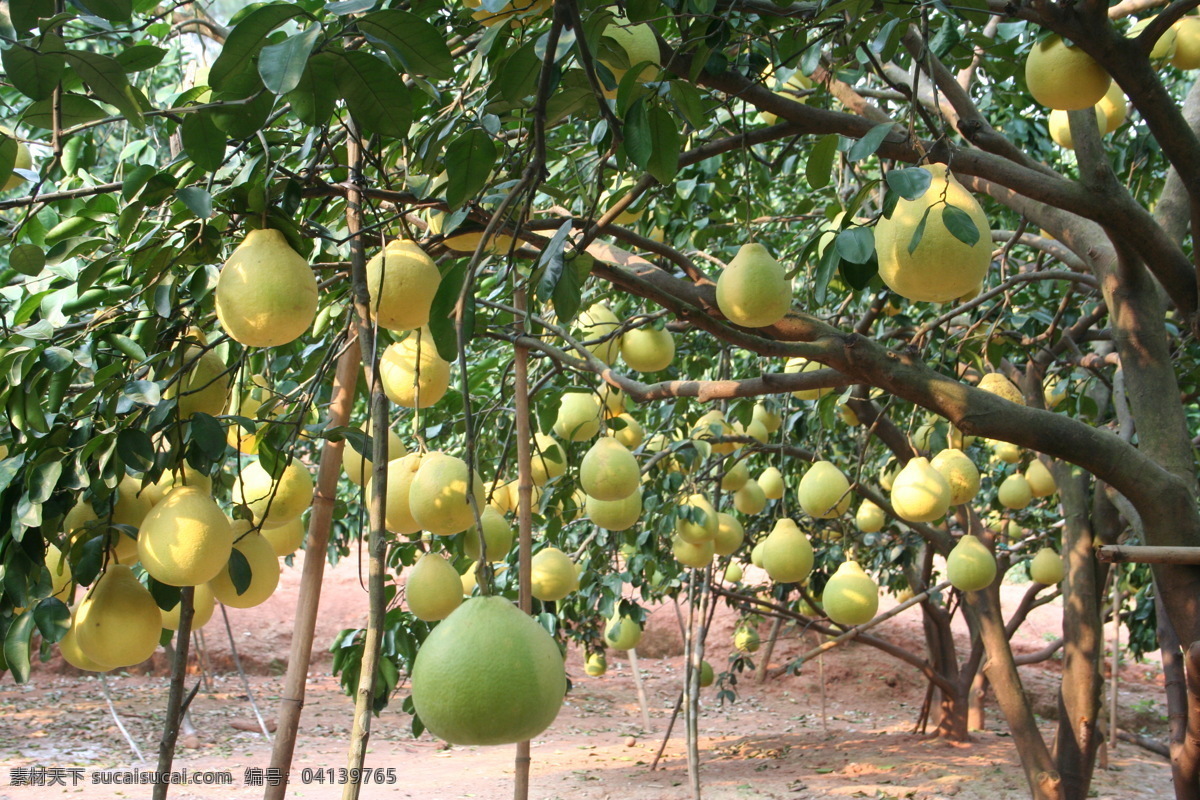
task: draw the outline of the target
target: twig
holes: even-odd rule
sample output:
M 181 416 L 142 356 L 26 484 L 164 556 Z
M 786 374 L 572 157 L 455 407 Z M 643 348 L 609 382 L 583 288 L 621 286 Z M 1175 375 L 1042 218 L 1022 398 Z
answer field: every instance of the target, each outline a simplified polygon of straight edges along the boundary
M 235 666 L 241 679 L 245 693 L 262 732 L 267 741 L 271 742 L 272 738 L 265 721 L 256 703 L 246 674 L 242 666 L 235 642 L 225 605 L 218 601 L 224 622 Z
M 681 692 L 677 698 L 669 723 L 659 748 L 650 766 L 650 771 L 656 770 L 658 764 L 663 754 L 668 743 L 675 723 L 677 719 L 682 706 L 683 698 L 683 692 Z
M 114 705 L 107 679 L 106 673 L 102 672 L 99 675 L 102 686 L 104 696 L 111 716 L 133 752 L 135 757 L 138 762 L 145 762 L 145 758 L 142 752 L 128 731 Z

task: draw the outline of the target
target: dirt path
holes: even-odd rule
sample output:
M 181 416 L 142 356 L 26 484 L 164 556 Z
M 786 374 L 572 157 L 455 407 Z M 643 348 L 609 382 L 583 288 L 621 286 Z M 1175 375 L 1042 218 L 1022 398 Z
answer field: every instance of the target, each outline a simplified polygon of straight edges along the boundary
M 718 708 L 710 689 L 700 725 L 705 798 L 783 798 L 805 800 L 846 797 L 979 800 L 1028 796 L 1011 741 L 995 712 L 971 743 L 956 745 L 911 734 L 925 687 L 917 673 L 868 647 L 852 645 L 825 657 L 826 715 L 822 719 L 820 669 L 810 663 L 801 674 L 758 685 L 750 674 L 739 676 L 737 703 Z M 653 730 L 643 732 L 629 662 L 610 654 L 608 675 L 596 679 L 584 675 L 580 653 L 572 652 L 567 667 L 574 686 L 557 721 L 534 746 L 531 798 L 662 800 L 690 797 L 681 724 L 657 771 L 648 771 L 683 680 L 673 613 L 668 607 L 653 617 L 649 646 L 668 655 L 642 658 Z M 55 673 L 53 664 L 40 666 L 27 686 L 0 683 L 0 751 L 3 755 L 0 798 L 148 798 L 149 785 L 92 785 L 107 774 L 152 769 L 166 695 L 166 678 L 153 675 L 112 676 L 108 681 L 123 719 L 148 760 L 138 765 L 108 713 L 98 678 Z M 427 736 L 411 739 L 408 717 L 399 711 L 400 695 L 376 722 L 367 766 L 382 769 L 380 784 L 363 791 L 363 798 L 469 798 L 499 800 L 512 797 L 513 748 L 445 748 Z M 260 798 L 263 788 L 247 784 L 247 769 L 267 767 L 271 747 L 261 737 L 237 675 L 227 671 L 223 630 L 213 623 L 205 632 L 220 673 L 192 705 L 195 734 L 182 737 L 176 770 L 228 772 L 232 784 L 174 786 L 171 798 Z M 323 659 L 312 670 L 288 796 L 316 800 L 339 798 L 352 708 Z M 296 580 L 291 575 L 281 594 L 259 609 L 231 614 L 240 651 L 257 671 L 278 673 L 285 657 Z M 1170 776 L 1164 760 L 1122 742 L 1110 760 L 1109 771 L 1097 770 L 1093 795 L 1101 800 L 1170 797 Z M 1121 691 L 1122 726 L 1162 735 L 1161 676 L 1151 663 L 1126 668 Z M 363 606 L 353 562 L 346 561 L 330 574 L 318 642 L 327 644 L 335 630 L 356 625 Z M 1022 671 L 1039 712 L 1051 714 L 1058 675 L 1054 661 Z M 1059 607 L 1040 607 L 1022 633 L 1017 647 L 1036 650 L 1059 626 Z M 283 677 L 262 673 L 251 678 L 252 691 L 265 716 L 274 718 Z M 906 613 L 882 630 L 888 638 L 917 645 L 920 618 Z M 710 639 L 714 666 L 723 662 L 735 619 L 722 613 Z M 59 768 L 66 786 L 19 786 L 12 783 L 36 767 Z M 786 632 L 772 663 L 782 663 L 811 641 Z M 1023 587 L 1006 587 L 1006 600 L 1018 599 Z M 81 780 L 72 788 L 72 767 Z

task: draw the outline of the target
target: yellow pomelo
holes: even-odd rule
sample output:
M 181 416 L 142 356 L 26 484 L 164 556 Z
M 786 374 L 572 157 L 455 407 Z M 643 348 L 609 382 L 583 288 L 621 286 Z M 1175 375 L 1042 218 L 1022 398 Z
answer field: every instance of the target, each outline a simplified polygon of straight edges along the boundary
M 985 545 L 975 536 L 969 534 L 963 536 L 947 557 L 947 578 L 954 587 L 962 591 L 977 591 L 988 587 L 995 577 L 997 569 L 994 557 Z
M 1103 134 L 1112 133 L 1125 122 L 1128 112 L 1128 101 L 1119 85 L 1114 81 L 1102 99 L 1097 103 L 1096 108 L 1104 114 L 1103 120 L 1098 119 Z
M 45 555 L 45 565 L 51 576 L 51 595 L 69 605 L 73 594 L 73 574 L 68 560 L 64 558 L 61 550 L 52 543 L 47 543 Z
M 997 459 L 1006 463 L 1017 463 L 1021 460 L 1022 454 L 1022 450 L 1018 445 L 1007 442 L 999 441 L 994 441 L 992 444 L 993 453 Z
M 855 427 L 859 426 L 861 423 L 857 415 L 849 405 L 843 403 L 838 406 L 838 412 L 840 417 L 848 426 Z
M 695 543 L 688 542 L 676 535 L 672 537 L 672 554 L 678 562 L 688 567 L 701 568 L 708 566 L 713 560 L 715 553 L 715 545 L 712 539 Z
M 715 677 L 713 669 L 710 663 L 705 660 L 701 664 L 699 683 L 700 688 L 705 688 L 713 684 Z
M 427 622 L 445 619 L 461 605 L 463 596 L 463 586 L 459 575 L 446 559 L 434 553 L 427 553 L 421 556 L 407 574 L 405 582 L 405 596 L 410 611 L 418 618 Z
M 33 165 L 32 162 L 32 155 L 26 144 L 18 141 L 17 143 L 17 150 L 13 165 L 14 170 L 18 169 L 31 170 Z M 9 191 L 21 185 L 26 179 L 18 173 L 14 171 L 9 174 L 3 185 L 3 191 Z
M 482 510 L 484 490 L 478 471 L 471 471 L 471 482 L 468 490 L 468 465 L 462 459 L 439 452 L 432 452 L 423 457 L 410 485 L 409 504 L 412 516 L 422 529 L 437 535 L 452 535 L 468 529 L 475 524 L 474 513 L 467 492 L 472 492 L 476 507 Z
M 89 502 L 80 496 L 64 517 L 62 530 L 65 536 L 71 539 L 86 527 L 88 523 L 97 520 L 97 515 Z M 136 492 L 136 481 L 132 491 Z
M 392 402 L 407 408 L 427 408 L 437 403 L 445 394 L 450 384 L 450 364 L 439 355 L 431 335 L 426 328 L 421 328 L 400 342 L 393 343 L 386 348 L 380 360 L 379 373 L 385 393 Z
M 715 537 L 719 524 L 717 513 L 707 498 L 699 493 L 691 495 L 680 504 L 675 526 L 675 534 L 685 542 L 695 544 L 710 541 Z
M 741 513 L 751 516 L 760 513 L 765 509 L 767 498 L 757 481 L 749 480 L 736 491 L 733 499 L 735 508 Z
M 1025 479 L 1029 485 L 1032 497 L 1038 498 L 1052 496 L 1057 489 L 1055 480 L 1049 469 L 1039 460 L 1035 458 L 1031 461 L 1024 474 Z
M 741 581 L 743 576 L 743 571 L 741 566 L 735 562 L 729 564 L 724 573 L 723 578 L 726 582 L 737 583 Z
M 278 585 L 281 570 L 278 558 L 271 544 L 257 531 L 249 531 L 235 541 L 234 550 L 242 554 L 250 568 L 251 578 L 249 586 L 239 594 L 234 584 L 228 564 L 208 583 L 215 598 L 226 606 L 243 609 L 257 606 L 266 601 L 274 592 Z
M 930 462 L 930 466 L 942 475 L 951 489 L 951 505 L 957 505 L 968 502 L 974 498 L 980 487 L 980 475 L 974 463 L 962 450 L 952 448 L 940 451 Z
M 931 522 L 944 516 L 949 509 L 953 495 L 951 487 L 941 473 L 934 469 L 926 458 L 918 457 L 909 460 L 896 477 L 891 490 L 891 503 L 894 511 L 902 519 L 909 522 Z
M 210 587 L 206 583 L 197 585 L 194 589 L 193 608 L 193 616 L 191 624 L 191 631 L 199 630 L 209 622 L 215 610 L 215 598 Z M 180 619 L 180 603 L 176 603 L 170 610 L 162 611 L 162 627 L 171 630 L 178 630 Z
M 987 373 L 980 380 L 977 388 L 996 395 L 1010 402 L 1020 405 L 1025 405 L 1024 397 L 1018 388 L 1005 376 L 1000 373 Z
M 615 334 L 621 325 L 620 321 L 605 303 L 596 303 L 579 314 L 576 325 L 579 334 L 578 339 L 588 351 L 606 364 L 612 364 L 618 354 L 621 343 L 621 336 Z
M 607 662 L 604 653 L 591 653 L 586 659 L 585 668 L 586 674 L 593 677 L 599 677 L 604 675 L 607 670 Z
M 566 441 L 579 442 L 588 440 L 596 436 L 599 431 L 601 419 L 601 401 L 595 394 L 588 392 L 567 392 L 561 396 L 558 413 L 553 426 L 554 433 Z
M 773 92 L 778 96 L 791 101 L 806 104 L 807 100 L 807 90 L 813 89 L 815 85 L 814 81 L 796 70 L 781 87 L 781 90 Z M 765 110 L 760 115 L 763 121 L 768 125 L 773 125 L 779 120 L 776 114 Z
M 110 564 L 106 572 L 100 576 L 80 605 L 76 613 L 75 634 L 80 651 L 93 662 L 108 669 L 131 666 L 149 658 L 157 648 L 162 627 L 162 615 L 152 595 L 137 579 L 128 566 Z
M 612 72 L 618 86 L 627 70 L 645 62 L 650 62 L 650 66 L 645 67 L 638 77 L 639 82 L 651 81 L 657 76 L 657 66 L 661 65 L 659 48 L 654 29 L 648 24 L 633 24 L 623 18 L 617 18 L 605 28 L 602 35 L 613 40 L 625 52 L 627 64 L 624 68 L 612 61 L 598 59 Z
M 749 471 L 745 461 L 738 461 L 732 466 L 722 475 L 720 483 L 722 491 L 729 492 L 735 492 L 747 483 L 749 479 Z
M 508 482 L 495 485 L 489 483 L 487 486 L 489 493 L 487 500 L 488 507 L 492 508 L 500 514 L 515 513 L 516 509 L 511 506 L 511 497 L 513 496 L 510 492 Z
M 1177 30 L 1173 27 L 1163 32 L 1156 41 L 1149 55 L 1151 61 L 1159 62 L 1172 57 L 1175 53 Z M 1126 37 L 1133 39 L 1139 37 L 1151 23 L 1152 19 L 1143 19 L 1132 25 Z
M 108 671 L 110 667 L 99 664 L 87 656 L 79 647 L 76 634 L 76 613 L 72 613 L 70 627 L 58 643 L 59 652 L 67 663 L 81 670 L 95 672 L 103 672 Z
M 826 584 L 822 597 L 822 604 L 827 617 L 840 625 L 849 627 L 863 624 L 873 619 L 878 609 L 878 585 L 862 569 L 856 561 L 846 561 L 840 565 L 838 569 Z
M 984 280 L 991 262 L 992 241 L 989 223 L 978 201 L 940 164 L 925 165 L 933 176 L 929 187 L 922 196 L 913 200 L 901 198 L 889 218 L 880 218 L 875 227 L 875 244 L 880 277 L 892 291 L 910 300 L 939 303 L 955 300 L 975 290 Z M 974 244 L 968 244 L 958 239 L 945 224 L 944 215 L 949 206 L 965 213 L 973 223 L 978 236 Z M 923 221 L 924 225 L 918 245 L 910 251 L 911 240 Z
M 736 650 L 746 653 L 752 653 L 757 651 L 761 644 L 761 638 L 757 631 L 752 628 L 746 627 L 739 627 L 734 635 L 733 644 Z
M 1015 473 L 1006 478 L 1000 485 L 997 495 L 999 502 L 1008 509 L 1022 509 L 1028 506 L 1033 497 L 1030 485 L 1023 475 Z
M 612 531 L 623 531 L 633 526 L 641 516 L 642 508 L 642 493 L 640 488 L 626 498 L 614 501 L 601 501 L 591 497 L 587 497 L 585 503 L 585 511 L 588 518 L 599 527 Z
M 477 9 L 472 12 L 472 18 L 485 27 L 490 27 L 505 21 L 509 21 L 512 27 L 518 27 L 541 14 L 551 6 L 554 0 L 511 0 L 495 13 L 482 8 L 482 0 L 463 0 L 468 9 Z
M 488 560 L 492 562 L 503 561 L 511 549 L 514 536 L 513 529 L 504 516 L 489 505 L 483 509 L 480 515 Z M 478 528 L 473 526 L 465 532 L 463 544 L 464 554 L 475 562 L 481 558 Z
M 732 554 L 741 546 L 745 535 L 743 525 L 734 517 L 728 513 L 718 512 L 718 529 L 713 541 L 715 555 L 727 556 Z
M 388 468 L 385 510 L 385 528 L 393 533 L 409 536 L 420 532 L 421 526 L 412 516 L 410 504 L 410 492 L 413 480 L 422 460 L 420 453 L 412 453 L 389 462 Z M 373 479 L 369 477 L 365 489 L 364 495 L 368 503 L 373 494 Z
M 766 498 L 776 500 L 781 499 L 784 494 L 784 485 L 782 473 L 775 467 L 772 466 L 765 469 L 758 478 L 757 482 L 762 490 Z
M 305 540 L 307 529 L 302 517 L 297 517 L 279 526 L 261 529 L 262 534 L 272 546 L 277 556 L 281 558 L 292 554 L 298 550 Z
M 747 328 L 759 328 L 774 325 L 785 317 L 791 306 L 792 286 L 782 265 L 777 262 L 762 244 L 749 243 L 742 246 L 717 279 L 716 300 L 722 314 L 733 323 Z
M 849 482 L 839 468 L 829 461 L 817 461 L 807 471 L 801 479 L 797 488 L 797 499 L 804 511 L 811 516 L 822 519 L 836 518 L 848 510 L 852 499 Z
M 622 414 L 626 409 L 626 395 L 622 390 L 605 382 L 601 382 L 598 391 L 599 396 L 602 403 L 602 412 L 606 417 L 610 417 Z
M 215 290 L 216 313 L 221 327 L 232 338 L 245 346 L 268 347 L 290 343 L 303 334 L 313 322 L 318 304 L 317 281 L 308 262 L 290 247 L 285 236 L 279 230 L 261 229 L 250 231 L 222 266 Z
M 881 508 L 869 500 L 864 499 L 858 507 L 855 518 L 858 529 L 863 533 L 872 533 L 881 530 L 886 523 L 886 514 Z
M 145 487 L 142 491 L 142 497 L 148 500 L 152 507 L 158 503 L 173 489 L 180 486 L 186 486 L 199 489 L 207 493 L 212 494 L 212 478 L 184 463 L 179 471 L 165 470 L 156 483 Z
M 751 550 L 751 564 L 756 567 L 762 568 L 762 557 L 765 546 L 766 537 L 762 537 L 757 543 L 755 543 Z
M 884 491 L 891 492 L 893 488 L 895 478 L 899 475 L 902 467 L 898 462 L 890 461 L 880 470 L 879 480 L 880 486 Z
M 470 598 L 434 629 L 419 649 L 412 670 L 412 697 L 416 712 L 432 734 L 448 742 L 463 745 L 493 745 L 520 742 L 536 737 L 555 720 L 566 690 L 565 668 L 558 646 L 544 628 L 502 596 Z
M 760 421 L 752 419 L 744 428 L 739 421 L 734 421 L 732 426 L 734 435 L 747 436 L 765 444 L 768 440 L 770 435 L 766 428 Z M 743 446 L 740 442 L 737 447 Z
M 531 478 L 534 486 L 543 486 L 551 479 L 556 478 L 564 474 L 567 463 L 566 451 L 553 437 L 539 432 L 534 435 L 533 445 L 531 449 Z
M 783 422 L 782 415 L 775 411 L 770 410 L 769 408 L 761 403 L 756 403 L 753 408 L 752 419 L 761 423 L 768 433 L 774 433 L 781 427 Z
M 314 488 L 313 479 L 307 467 L 297 458 L 293 458 L 275 482 L 259 461 L 250 462 L 242 469 L 234 483 L 233 498 L 235 503 L 244 504 L 249 508 L 256 521 L 260 521 L 265 528 L 282 525 L 298 517 L 311 505 Z
M 213 351 L 190 345 L 184 353 L 181 362 L 176 361 L 176 366 L 170 370 L 168 377 L 172 380 L 162 395 L 167 399 L 176 398 L 178 415 L 181 420 L 188 420 L 193 413 L 200 412 L 216 417 L 225 411 L 230 383 L 230 374 L 221 358 Z
M 222 570 L 229 559 L 233 541 L 233 533 L 227 517 L 210 494 L 198 488 L 184 486 L 173 489 L 148 513 L 139 530 L 138 541 L 139 558 L 144 568 L 159 582 L 174 586 L 193 586 L 207 582 Z
M 348 479 L 357 486 L 364 486 L 372 476 L 373 462 L 371 455 L 373 446 L 370 421 L 359 428 L 367 437 L 365 453 L 360 453 L 349 439 L 344 440 L 342 455 L 342 467 Z M 387 432 L 388 447 L 387 448 L 389 464 L 407 454 L 407 449 L 398 435 L 390 427 Z
M 761 564 L 773 581 L 784 583 L 798 582 L 804 580 L 812 570 L 814 556 L 812 547 L 807 537 L 791 519 L 784 518 L 777 521 L 771 532 L 762 543 Z
M 1029 90 L 1036 101 L 1052 109 L 1077 110 L 1088 108 L 1099 102 L 1110 86 L 1111 79 L 1107 72 L 1089 55 L 1080 48 L 1069 46 L 1057 35 L 1051 35 L 1035 44 L 1026 60 L 1025 75 Z
M 440 274 L 435 263 L 416 242 L 405 239 L 395 239 L 388 243 L 383 251 L 370 259 L 366 265 L 366 276 L 372 315 L 376 317 L 380 326 L 398 332 L 418 328 L 427 324 L 431 305 L 440 283 Z
M 1051 111 L 1048 117 L 1048 126 L 1051 139 L 1057 144 L 1065 149 L 1074 149 L 1074 142 L 1069 123 L 1068 112 L 1055 109 Z M 1097 126 L 1102 134 L 1106 132 L 1107 126 L 1107 118 L 1099 103 L 1095 108 Z
M 637 460 L 627 448 L 613 437 L 600 437 L 584 456 L 580 465 L 580 484 L 586 494 L 598 500 L 611 501 L 623 499 L 633 494 L 640 485 L 641 477 Z
M 626 331 L 621 337 L 620 350 L 622 358 L 631 370 L 642 373 L 653 373 L 667 368 L 673 360 L 675 352 L 675 344 L 672 334 L 666 329 L 657 330 L 650 325 Z
M 226 413 L 243 417 L 255 421 L 255 430 L 251 433 L 236 421 L 230 421 L 226 436 L 229 446 L 247 455 L 257 455 L 260 442 L 268 429 L 268 421 L 258 414 L 269 398 L 263 387 L 255 387 L 242 398 L 235 413 L 231 399 Z M 271 400 L 271 407 L 275 407 L 275 401 Z
M 799 373 L 816 371 L 825 368 L 823 364 L 800 357 L 794 357 L 788 359 L 784 367 L 784 373 Z M 832 392 L 833 388 L 819 388 L 815 389 L 803 389 L 792 392 L 793 397 L 803 400 L 816 400 Z
M 575 565 L 567 555 L 557 548 L 547 546 L 532 557 L 530 577 L 531 592 L 534 597 L 543 601 L 556 601 L 565 597 L 578 587 Z
M 1175 51 L 1170 60 L 1170 64 L 1183 71 L 1200 69 L 1200 17 L 1189 16 L 1177 21 L 1173 27 L 1176 32 Z
M 1049 586 L 1059 583 L 1065 576 L 1065 567 L 1063 558 L 1050 547 L 1042 547 L 1031 561 L 1029 568 L 1030 576 L 1034 582 Z
M 621 413 L 610 418 L 609 425 L 610 435 L 631 451 L 642 445 L 644 438 L 644 430 L 637 420 L 628 413 Z
M 733 434 L 733 429 L 726 421 L 723 411 L 714 409 L 698 418 L 691 431 L 691 436 L 695 439 L 703 442 L 712 438 L 729 436 Z M 739 445 L 735 443 L 721 443 L 710 446 L 713 453 L 726 454 L 734 451 Z
M 1066 380 L 1054 380 L 1053 382 L 1049 382 L 1044 386 L 1043 397 L 1047 409 L 1053 410 L 1059 406 L 1067 397 L 1068 387 Z
M 642 634 L 642 627 L 633 619 L 625 614 L 619 617 L 615 616 L 607 621 L 604 636 L 607 646 L 615 650 L 627 651 L 635 648 L 640 641 Z

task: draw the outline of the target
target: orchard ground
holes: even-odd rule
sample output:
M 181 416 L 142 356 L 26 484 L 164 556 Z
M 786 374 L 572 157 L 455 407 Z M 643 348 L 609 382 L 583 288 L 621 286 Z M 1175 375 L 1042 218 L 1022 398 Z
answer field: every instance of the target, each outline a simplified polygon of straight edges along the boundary
M 824 656 L 825 715 L 821 713 L 822 671 L 814 660 L 798 675 L 757 683 L 752 673 L 739 676 L 737 703 L 717 707 L 715 687 L 705 690 L 700 724 L 702 783 L 706 799 L 787 798 L 794 800 L 846 797 L 978 800 L 1027 797 L 1028 790 L 1004 722 L 989 701 L 986 728 L 961 745 L 912 734 L 927 684 L 915 670 L 867 646 L 852 644 Z M 654 610 L 638 659 L 645 678 L 652 729 L 644 731 L 629 660 L 610 651 L 608 674 L 597 679 L 586 676 L 580 651 L 569 653 L 568 673 L 574 685 L 555 724 L 534 742 L 530 798 L 652 800 L 689 797 L 682 716 L 656 771 L 649 771 L 682 683 L 682 647 L 674 609 L 669 603 Z M 0 798 L 141 798 L 150 796 L 150 786 L 92 786 L 93 775 L 105 770 L 153 770 L 167 694 L 167 659 L 161 649 L 151 663 L 152 674 L 109 676 L 108 683 L 121 718 L 148 760 L 138 764 L 108 713 L 99 680 L 64 665 L 58 657 L 36 667 L 28 685 L 0 684 L 0 751 L 3 755 Z M 234 667 L 219 612 L 204 631 L 215 673 L 209 690 L 198 693 L 189 712 L 196 731 L 182 733 L 174 769 L 230 771 L 232 786 L 173 786 L 171 798 L 254 798 L 263 788 L 245 785 L 245 769 L 268 766 L 270 755 Z M 337 770 L 344 766 L 353 705 L 330 674 L 329 644 L 338 630 L 362 624 L 367 595 L 359 580 L 357 554 L 327 569 L 314 656 L 288 796 L 324 800 L 342 797 L 340 784 L 300 782 L 304 771 Z M 404 689 L 373 725 L 367 767 L 395 769 L 395 783 L 364 788 L 364 798 L 511 798 L 514 748 L 446 748 L 427 734 L 414 741 L 400 705 Z M 228 613 L 259 710 L 272 723 L 282 688 L 300 572 L 285 568 L 278 592 L 260 607 Z M 1167 761 L 1126 742 L 1109 751 L 1109 770 L 1097 769 L 1092 796 L 1104 800 L 1171 797 Z M 1166 717 L 1160 665 L 1153 659 L 1142 664 L 1124 663 L 1119 676 L 1120 727 L 1165 739 Z M 1020 668 L 1048 736 L 1056 709 L 1059 661 Z M 1016 653 L 1037 651 L 1060 632 L 1062 606 L 1057 602 L 1035 610 L 1013 640 Z M 36 767 L 83 768 L 79 786 L 33 787 L 12 785 L 13 769 Z M 722 605 L 709 638 L 707 658 L 721 671 L 729 654 L 736 614 Z M 920 611 L 913 609 L 879 627 L 881 635 L 921 652 Z M 786 627 L 770 663 L 773 669 L 814 644 L 813 637 Z M 1007 609 L 1014 607 L 1027 587 L 1006 584 L 1002 592 Z M 895 602 L 884 596 L 881 611 Z

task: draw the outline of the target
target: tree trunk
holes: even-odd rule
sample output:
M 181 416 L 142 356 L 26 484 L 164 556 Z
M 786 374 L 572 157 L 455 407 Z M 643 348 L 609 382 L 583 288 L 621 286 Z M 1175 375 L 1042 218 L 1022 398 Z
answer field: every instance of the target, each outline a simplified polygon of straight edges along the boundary
M 1099 581 L 1089 517 L 1088 475 L 1080 468 L 1057 462 L 1053 468 L 1064 513 L 1063 550 L 1066 572 L 1063 582 L 1063 617 L 1064 663 L 1059 696 L 1059 718 L 1054 747 L 1055 760 L 1061 777 L 1064 800 L 1086 800 L 1094 770 L 1098 740 L 1097 722 L 1101 709 L 1102 678 L 1099 667 L 1103 648 L 1101 617 L 1102 588 Z
M 1186 669 L 1179 641 L 1162 607 L 1161 599 L 1156 592 L 1157 634 L 1163 665 L 1169 724 L 1168 745 L 1176 800 L 1200 800 L 1200 794 L 1194 772 L 1195 759 L 1186 753 L 1186 747 L 1189 717 Z
M 984 731 L 986 724 L 986 698 L 989 685 L 986 677 L 982 671 L 975 674 L 971 686 L 969 695 L 968 722 L 968 731 Z

